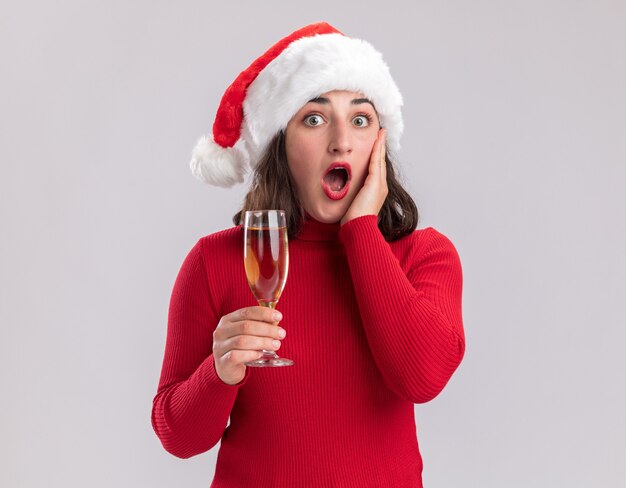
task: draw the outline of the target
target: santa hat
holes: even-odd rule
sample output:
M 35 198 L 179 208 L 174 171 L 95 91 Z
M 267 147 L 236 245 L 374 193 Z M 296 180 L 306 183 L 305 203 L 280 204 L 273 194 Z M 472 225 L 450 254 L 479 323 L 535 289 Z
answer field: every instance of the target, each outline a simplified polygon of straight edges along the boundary
M 304 104 L 328 91 L 341 90 L 360 92 L 374 104 L 382 125 L 387 130 L 386 147 L 391 153 L 400 149 L 399 141 L 403 128 L 401 111 L 402 97 L 381 54 L 365 41 L 347 37 L 329 24 L 322 22 L 305 26 L 279 41 L 242 72 L 228 88 L 222 98 L 213 126 L 213 134 L 201 137 L 193 150 L 190 166 L 193 174 L 206 183 L 227 188 L 242 182 L 249 168 L 256 166 L 273 137 L 283 129 Z

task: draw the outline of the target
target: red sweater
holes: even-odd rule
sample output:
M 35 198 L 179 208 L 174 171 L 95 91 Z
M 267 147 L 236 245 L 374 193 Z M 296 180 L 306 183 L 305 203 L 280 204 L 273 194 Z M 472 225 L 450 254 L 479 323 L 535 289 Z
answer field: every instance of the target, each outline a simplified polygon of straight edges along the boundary
M 243 262 L 243 228 L 238 226 L 201 238 L 186 257 L 174 286 L 170 304 L 166 347 L 160 382 L 153 405 L 152 424 L 166 451 L 184 459 L 210 450 L 221 440 L 212 487 L 321 487 L 421 487 L 422 462 L 417 443 L 413 404 L 431 401 L 444 387 L 464 356 L 464 336 L 461 311 L 462 275 L 459 257 L 451 241 L 433 228 L 421 229 L 396 242 L 387 243 L 377 227 L 377 217 L 369 214 L 341 225 L 308 220 L 298 237 L 289 241 L 290 262 L 286 285 L 277 307 L 285 317 L 280 324 L 288 332 L 277 354 L 295 361 L 293 366 L 280 368 L 247 368 L 245 377 L 238 385 L 226 385 L 216 374 L 212 349 L 212 334 L 222 315 L 256 303 L 246 280 Z

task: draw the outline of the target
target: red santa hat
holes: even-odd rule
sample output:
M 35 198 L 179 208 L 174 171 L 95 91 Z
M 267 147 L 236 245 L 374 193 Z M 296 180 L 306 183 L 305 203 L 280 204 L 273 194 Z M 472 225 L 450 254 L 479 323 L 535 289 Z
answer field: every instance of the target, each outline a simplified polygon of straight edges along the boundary
M 322 22 L 305 26 L 279 41 L 242 72 L 228 88 L 222 98 L 213 126 L 213 134 L 201 137 L 194 148 L 190 165 L 193 174 L 206 183 L 227 188 L 242 182 L 249 169 L 256 166 L 273 137 L 287 126 L 292 117 L 310 100 L 332 90 L 345 90 L 359 92 L 372 101 L 387 133 L 386 147 L 391 154 L 400 149 L 399 140 L 404 127 L 401 113 L 402 97 L 381 54 L 365 41 L 347 37 L 329 24 Z

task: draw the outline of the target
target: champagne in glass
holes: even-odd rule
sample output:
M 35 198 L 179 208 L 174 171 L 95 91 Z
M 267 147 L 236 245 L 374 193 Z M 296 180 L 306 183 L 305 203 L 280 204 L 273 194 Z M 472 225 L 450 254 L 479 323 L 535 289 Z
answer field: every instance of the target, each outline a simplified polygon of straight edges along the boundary
M 247 279 L 253 294 L 260 305 L 274 309 L 283 290 L 286 280 L 288 269 L 288 244 L 285 214 L 283 210 L 258 210 L 245 212 L 244 229 L 244 262 Z M 288 366 L 293 364 L 292 360 L 281 358 L 273 351 L 263 350 L 263 356 L 256 360 L 244 363 L 248 366 L 259 367 L 267 367 Z

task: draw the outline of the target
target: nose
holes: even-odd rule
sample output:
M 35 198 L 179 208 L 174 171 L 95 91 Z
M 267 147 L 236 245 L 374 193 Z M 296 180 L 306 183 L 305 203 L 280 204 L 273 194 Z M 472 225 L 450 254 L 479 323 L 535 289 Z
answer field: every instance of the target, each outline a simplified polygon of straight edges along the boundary
M 352 144 L 350 130 L 348 123 L 333 123 L 330 132 L 330 139 L 328 148 L 330 153 L 337 154 L 351 153 L 352 149 Z

